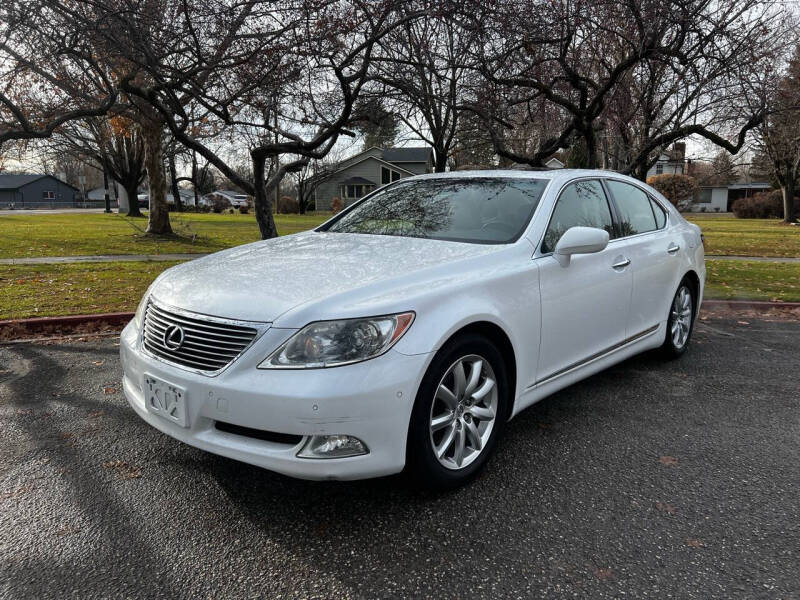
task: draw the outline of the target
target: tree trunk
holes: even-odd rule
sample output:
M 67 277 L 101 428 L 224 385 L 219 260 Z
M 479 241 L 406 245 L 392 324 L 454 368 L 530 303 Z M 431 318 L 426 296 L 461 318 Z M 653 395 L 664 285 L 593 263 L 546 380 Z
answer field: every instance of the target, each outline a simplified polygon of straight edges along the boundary
M 648 167 L 646 163 L 641 163 L 637 165 L 633 176 L 643 182 L 646 182 L 647 176 Z
M 791 223 L 795 221 L 794 216 L 794 179 L 790 175 L 786 180 L 785 184 L 782 188 L 784 215 L 783 221 L 786 223 Z
M 266 159 L 253 156 L 252 158 L 255 196 L 254 197 L 254 210 L 262 239 L 269 239 L 277 237 L 278 235 L 272 211 L 272 195 L 275 188 L 267 189 L 265 178 L 265 167 Z
M 167 187 L 163 161 L 162 130 L 160 124 L 148 120 L 141 124 L 142 137 L 145 149 L 145 166 L 148 176 L 149 198 L 149 217 L 146 232 L 154 234 L 171 234 L 172 230 L 170 225 L 166 193 Z
M 138 184 L 135 182 L 129 182 L 124 186 L 128 200 L 128 209 L 127 216 L 132 217 L 141 217 L 143 216 L 139 207 L 138 196 Z
M 176 212 L 182 212 L 183 208 L 179 192 L 179 188 L 177 180 L 177 175 L 174 155 L 169 155 L 169 165 L 171 181 L 171 192 L 173 197 Z
M 595 132 L 591 123 L 590 123 L 585 131 L 584 137 L 586 145 L 586 168 L 591 169 L 597 168 L 597 148 Z
M 199 207 L 198 184 L 198 170 L 196 156 L 196 154 L 193 150 L 192 155 L 192 177 L 193 193 L 194 197 L 195 207 Z
M 434 151 L 435 156 L 434 165 L 434 172 L 438 173 L 445 172 L 447 164 L 448 153 L 446 149 L 442 148 L 435 148 Z

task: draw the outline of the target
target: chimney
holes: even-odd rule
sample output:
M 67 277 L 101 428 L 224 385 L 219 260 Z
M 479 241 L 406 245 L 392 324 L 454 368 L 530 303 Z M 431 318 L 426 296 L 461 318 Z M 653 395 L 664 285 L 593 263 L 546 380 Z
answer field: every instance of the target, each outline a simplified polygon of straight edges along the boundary
M 677 142 L 673 144 L 673 152 L 672 152 L 674 160 L 684 160 L 685 156 L 686 148 L 686 142 Z

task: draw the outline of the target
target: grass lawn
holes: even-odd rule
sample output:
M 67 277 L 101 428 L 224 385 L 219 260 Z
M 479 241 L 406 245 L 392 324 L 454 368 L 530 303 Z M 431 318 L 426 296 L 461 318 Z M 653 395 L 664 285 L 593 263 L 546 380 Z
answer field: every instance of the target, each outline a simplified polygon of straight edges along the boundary
M 134 311 L 143 293 L 159 273 L 177 263 L 163 262 L 126 262 L 122 263 L 103 263 L 48 265 L 0 265 L 0 319 L 113 312 Z
M 775 263 L 752 261 L 738 261 L 708 260 L 706 264 L 707 268 L 707 286 L 705 292 L 705 298 L 780 301 L 800 301 L 800 264 L 792 263 Z
M 0 319 L 126 311 L 133 311 L 150 282 L 162 271 L 176 263 L 127 262 L 119 263 L 64 264 L 60 265 L 0 265 Z M 704 298 L 800 301 L 800 264 L 755 262 L 751 261 L 718 261 L 708 260 L 707 265 L 707 286 Z
M 740 219 L 730 216 L 706 216 L 695 213 L 683 215 L 690 221 L 701 227 L 705 236 L 706 254 L 753 256 L 786 257 L 800 257 L 800 226 L 782 225 L 778 219 Z
M 16 214 L 4 210 L 0 215 L 0 258 L 118 254 L 202 253 L 215 251 L 261 239 L 254 215 L 199 213 L 170 213 L 171 220 L 175 236 L 164 239 L 143 234 L 147 218 L 132 219 L 116 214 Z M 313 228 L 328 218 L 330 213 L 301 215 L 276 215 L 276 222 L 279 233 L 283 235 Z

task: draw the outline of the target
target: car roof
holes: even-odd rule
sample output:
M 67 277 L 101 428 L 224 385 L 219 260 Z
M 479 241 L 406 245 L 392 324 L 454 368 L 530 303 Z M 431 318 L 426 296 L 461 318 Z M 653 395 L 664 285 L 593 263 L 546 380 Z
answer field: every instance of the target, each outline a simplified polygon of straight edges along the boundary
M 616 179 L 627 180 L 640 185 L 645 185 L 641 181 L 615 171 L 602 169 L 543 169 L 539 170 L 507 169 L 489 169 L 483 170 L 450 171 L 441 173 L 429 173 L 401 179 L 402 181 L 434 179 L 457 179 L 491 177 L 525 179 L 567 180 L 584 177 L 612 177 Z

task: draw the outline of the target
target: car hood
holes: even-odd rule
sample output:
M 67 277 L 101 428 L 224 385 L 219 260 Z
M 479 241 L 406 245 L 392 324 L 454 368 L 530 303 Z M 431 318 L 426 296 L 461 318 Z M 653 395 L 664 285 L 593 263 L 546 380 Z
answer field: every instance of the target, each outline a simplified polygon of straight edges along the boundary
M 490 253 L 497 250 L 499 246 L 402 237 L 342 233 L 306 232 L 241 246 L 220 252 L 173 267 L 162 274 L 151 288 L 152 296 L 161 303 L 191 311 L 226 318 L 253 321 L 272 322 L 291 309 L 311 302 L 324 303 L 326 299 L 395 280 L 400 287 L 410 274 L 437 268 L 444 264 Z M 387 287 L 382 285 L 382 296 L 386 295 Z

